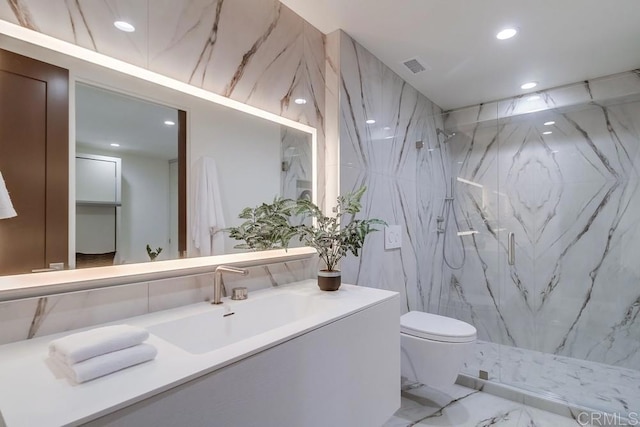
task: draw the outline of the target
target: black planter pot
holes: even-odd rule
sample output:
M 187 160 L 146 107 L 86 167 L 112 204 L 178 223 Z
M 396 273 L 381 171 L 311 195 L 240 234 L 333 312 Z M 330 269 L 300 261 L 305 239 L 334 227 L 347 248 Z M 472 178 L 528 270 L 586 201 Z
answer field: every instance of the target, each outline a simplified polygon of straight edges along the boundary
M 320 270 L 318 273 L 318 285 L 321 290 L 326 291 L 335 291 L 339 289 L 341 284 L 341 272 L 338 270 L 331 271 L 327 270 Z

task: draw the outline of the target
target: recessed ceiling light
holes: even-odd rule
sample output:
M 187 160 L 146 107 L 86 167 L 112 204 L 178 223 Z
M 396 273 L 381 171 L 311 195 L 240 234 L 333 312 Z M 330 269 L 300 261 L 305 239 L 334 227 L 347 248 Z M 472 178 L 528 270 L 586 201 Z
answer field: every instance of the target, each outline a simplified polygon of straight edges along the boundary
M 531 89 L 537 86 L 538 83 L 536 82 L 528 82 L 521 85 L 521 89 Z
M 540 96 L 536 95 L 534 95 L 529 97 L 528 96 L 527 101 L 535 101 L 540 99 Z
M 388 126 L 386 126 L 382 129 L 386 130 L 390 130 L 391 128 Z
M 552 150 L 551 153 L 554 154 L 558 153 L 560 151 L 556 150 Z
M 544 123 L 544 126 L 550 126 L 555 124 L 555 121 L 548 121 Z
M 432 148 L 429 148 L 428 151 L 430 152 L 432 152 L 436 149 Z
M 127 22 L 123 21 L 114 21 L 114 26 L 118 29 L 125 32 L 133 32 L 135 31 L 135 27 L 131 24 Z
M 552 134 L 552 131 L 547 131 L 543 132 L 543 135 L 547 135 Z
M 111 143 L 110 146 L 115 147 L 120 147 L 120 144 L 116 143 Z
M 164 121 L 164 124 L 168 126 L 174 126 L 175 124 L 175 122 L 171 120 L 168 120 Z
M 392 139 L 395 137 L 393 136 L 388 136 L 383 139 Z
M 303 98 L 296 98 L 293 102 L 299 105 L 303 105 L 307 103 L 307 100 Z
M 374 124 L 377 122 L 373 119 L 368 119 L 367 121 L 366 119 L 366 124 Z
M 517 34 L 517 30 L 513 28 L 506 28 L 497 33 L 496 36 L 499 40 L 505 40 L 513 37 Z

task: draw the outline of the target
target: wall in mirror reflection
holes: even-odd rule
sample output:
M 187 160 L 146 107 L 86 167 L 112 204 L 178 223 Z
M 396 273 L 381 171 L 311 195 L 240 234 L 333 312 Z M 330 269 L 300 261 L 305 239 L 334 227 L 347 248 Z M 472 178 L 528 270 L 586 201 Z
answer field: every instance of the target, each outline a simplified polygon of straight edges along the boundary
M 76 267 L 80 268 L 178 258 L 178 154 L 177 109 L 91 85 L 77 84 L 76 92 Z M 188 215 L 187 248 L 189 256 L 206 256 L 241 251 L 234 247 L 240 242 L 230 239 L 224 229 L 242 223 L 237 214 L 246 207 L 270 201 L 277 197 L 312 199 L 312 142 L 308 133 L 222 107 L 200 99 L 190 98 L 186 106 L 188 126 L 188 184 L 187 209 Z

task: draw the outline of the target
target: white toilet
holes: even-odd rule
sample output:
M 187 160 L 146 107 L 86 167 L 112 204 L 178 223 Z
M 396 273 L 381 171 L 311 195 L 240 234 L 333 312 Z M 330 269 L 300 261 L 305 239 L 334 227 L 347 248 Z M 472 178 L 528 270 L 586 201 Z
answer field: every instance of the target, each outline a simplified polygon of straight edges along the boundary
M 476 339 L 476 328 L 465 322 L 451 318 L 423 312 L 412 311 L 401 316 L 401 375 L 411 382 L 418 382 L 436 389 L 445 390 L 454 384 L 458 374 L 466 359 L 470 354 Z

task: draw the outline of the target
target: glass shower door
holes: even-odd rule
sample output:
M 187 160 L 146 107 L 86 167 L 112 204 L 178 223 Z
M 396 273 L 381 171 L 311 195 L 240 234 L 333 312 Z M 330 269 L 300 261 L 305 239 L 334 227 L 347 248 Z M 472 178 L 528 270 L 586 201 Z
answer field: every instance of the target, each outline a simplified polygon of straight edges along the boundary
M 419 279 L 429 281 L 421 286 L 425 291 L 426 311 L 462 320 L 475 326 L 478 332 L 478 342 L 462 372 L 476 378 L 484 370 L 490 379 L 499 379 L 500 351 L 499 343 L 510 343 L 510 331 L 501 312 L 501 259 L 504 251 L 499 219 L 500 209 L 498 150 L 496 113 L 479 109 L 457 110 L 435 118 L 435 135 L 429 138 L 420 156 L 424 164 L 418 164 L 418 186 L 420 206 L 420 223 L 425 225 L 425 251 L 421 252 L 424 263 L 419 263 Z M 478 120 L 482 116 L 488 116 L 487 120 Z
M 638 182 L 640 167 L 640 98 L 628 97 L 600 103 L 559 108 L 500 119 L 499 149 L 501 208 L 500 227 L 516 235 L 516 265 L 505 267 L 500 308 L 512 332 L 513 342 L 502 348 L 500 382 L 541 395 L 555 397 L 571 404 L 625 415 L 633 408 L 640 408 L 640 311 L 640 268 L 636 258 L 640 250 L 640 190 Z

